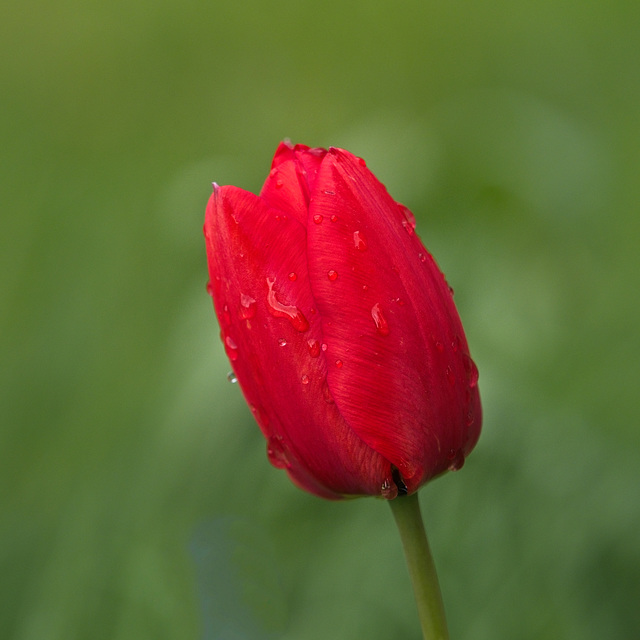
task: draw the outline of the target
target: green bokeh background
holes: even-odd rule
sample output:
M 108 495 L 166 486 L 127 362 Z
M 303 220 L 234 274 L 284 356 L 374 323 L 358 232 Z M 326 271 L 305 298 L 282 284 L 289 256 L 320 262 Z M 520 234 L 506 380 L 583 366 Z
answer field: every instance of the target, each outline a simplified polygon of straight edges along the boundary
M 373 0 L 246 2 L 119 0 L 3 0 L 0 14 L 0 638 L 27 640 L 419 638 L 419 627 L 400 546 L 388 507 L 376 498 L 335 504 L 302 493 L 266 461 L 265 444 L 236 386 L 226 382 L 227 365 L 208 295 L 201 221 L 213 180 L 259 190 L 277 143 L 284 137 L 316 146 L 341 145 L 362 156 L 394 195 L 416 213 L 419 233 L 452 283 L 480 376 L 485 414 L 484 435 L 462 471 L 437 480 L 420 492 L 454 640 L 633 638 L 640 632 L 640 436 L 638 432 L 640 184 L 640 16 L 637 1 Z

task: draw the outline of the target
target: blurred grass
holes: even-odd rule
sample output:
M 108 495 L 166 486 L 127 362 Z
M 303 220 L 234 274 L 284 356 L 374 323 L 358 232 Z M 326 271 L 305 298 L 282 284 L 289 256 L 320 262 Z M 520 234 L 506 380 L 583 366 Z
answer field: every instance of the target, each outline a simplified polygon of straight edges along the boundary
M 418 637 L 417 617 L 388 507 L 376 500 L 329 504 L 295 490 L 266 460 L 263 442 L 235 386 L 231 387 L 208 296 L 201 226 L 211 180 L 258 190 L 279 139 L 345 147 L 363 156 L 394 195 L 414 209 L 422 237 L 451 281 L 480 373 L 485 412 L 485 432 L 464 470 L 424 489 L 422 497 L 454 638 L 631 638 L 640 629 L 638 454 L 638 315 L 640 19 L 634 2 L 401 2 L 300 3 L 104 2 L 6 2 L 0 8 L 0 377 L 0 636 L 17 640 L 201 638 L 212 612 L 207 549 L 215 548 L 227 517 L 246 524 L 245 549 L 258 535 L 274 562 L 257 567 L 256 584 L 279 584 L 272 606 L 287 618 L 269 634 L 292 639 Z M 252 555 L 231 555 L 246 591 L 221 638 L 246 637 L 247 607 L 263 608 L 251 579 Z

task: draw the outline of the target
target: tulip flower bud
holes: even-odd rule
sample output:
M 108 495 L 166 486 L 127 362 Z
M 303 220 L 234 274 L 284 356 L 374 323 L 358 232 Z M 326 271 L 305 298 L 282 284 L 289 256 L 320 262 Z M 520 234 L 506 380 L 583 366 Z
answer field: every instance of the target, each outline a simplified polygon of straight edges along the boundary
M 445 278 L 415 232 L 415 220 L 409 209 L 395 202 L 362 160 L 341 148 L 317 149 L 282 142 L 276 152 L 269 175 L 259 196 L 233 186 L 215 186 L 206 211 L 204 228 L 210 279 L 209 288 L 220 325 L 222 341 L 242 391 L 267 441 L 268 457 L 274 466 L 285 469 L 295 484 L 320 496 L 333 499 L 361 495 L 376 495 L 390 499 L 401 493 L 413 493 L 428 480 L 449 469 L 459 469 L 479 438 L 481 423 L 478 371 L 470 356 L 463 329 Z

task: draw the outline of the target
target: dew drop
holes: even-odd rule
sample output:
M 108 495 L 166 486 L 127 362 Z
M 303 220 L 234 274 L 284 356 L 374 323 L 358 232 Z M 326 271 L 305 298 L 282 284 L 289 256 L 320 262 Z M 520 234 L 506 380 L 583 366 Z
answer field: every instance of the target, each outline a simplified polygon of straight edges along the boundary
M 239 318 L 247 320 L 253 318 L 256 313 L 256 301 L 250 296 L 245 294 L 241 294 L 240 298 L 240 302 L 241 306 L 238 313 Z
M 369 287 L 367 284 L 365 284 L 362 286 L 362 290 L 364 291 L 368 291 Z
M 226 376 L 228 381 L 229 382 L 233 384 L 237 383 L 238 380 L 234 372 L 233 371 L 229 371 Z
M 359 157 L 358 160 L 358 162 L 361 166 L 366 167 L 366 161 L 362 158 Z
M 467 427 L 468 427 L 472 426 L 475 421 L 475 417 L 473 409 L 469 409 L 466 414 L 466 418 L 465 422 Z
M 206 290 L 208 294 L 209 295 L 213 297 L 214 293 L 214 288 L 211 282 L 209 280 L 206 285 Z
M 259 406 L 253 404 L 248 405 L 254 417 L 258 424 L 263 430 L 267 428 L 269 424 L 269 421 L 263 409 Z
M 273 289 L 275 279 L 267 278 L 267 282 L 269 290 L 267 296 L 267 303 L 270 313 L 276 317 L 284 317 L 288 319 L 296 330 L 302 332 L 308 330 L 309 324 L 303 313 L 295 306 L 291 305 L 286 305 L 279 302 Z
M 323 215 L 319 214 L 315 214 L 313 217 L 313 222 L 316 224 L 321 224 L 323 220 Z
M 463 453 L 462 449 L 457 450 L 451 449 L 449 453 L 448 458 L 450 462 L 448 468 L 451 471 L 458 471 L 463 467 L 465 460 L 464 451 Z
M 326 403 L 329 404 L 334 404 L 335 402 L 332 395 L 327 382 L 325 378 L 324 384 L 323 382 L 322 389 L 323 397 Z
M 402 225 L 409 234 L 409 235 L 413 235 L 415 231 L 416 223 L 415 217 L 411 211 L 405 206 L 401 204 L 397 204 L 399 209 L 404 218 L 402 221 Z
M 457 334 L 452 341 L 451 345 L 454 352 L 455 353 L 460 349 L 461 343 L 460 337 Z
M 272 178 L 276 176 L 278 172 L 278 168 L 276 167 L 275 167 L 271 169 L 270 172 L 269 176 Z
M 322 343 L 321 348 L 323 352 L 326 352 L 328 347 L 329 346 L 325 343 Z
M 381 486 L 381 496 L 386 499 L 389 500 L 396 498 L 398 494 L 398 489 L 392 478 L 386 478 L 383 482 Z
M 327 195 L 335 195 L 335 192 L 330 190 L 324 190 L 324 193 Z
M 301 377 L 301 381 L 303 385 L 307 385 L 309 382 L 309 376 L 305 374 L 304 373 Z
M 478 369 L 475 363 L 472 359 L 469 354 L 465 353 L 463 355 L 463 361 L 464 367 L 468 377 L 468 384 L 470 388 L 474 388 L 477 386 L 479 375 Z
M 385 336 L 389 335 L 389 327 L 387 322 L 383 314 L 379 303 L 376 303 L 371 310 L 371 314 L 377 331 L 380 335 Z
M 321 351 L 321 347 L 319 341 L 314 339 L 310 339 L 307 343 L 310 355 L 313 359 L 319 357 Z
M 361 232 L 356 230 L 353 234 L 354 245 L 357 250 L 361 251 L 365 251 L 367 248 L 367 244 Z
M 330 281 L 334 281 L 337 279 L 338 275 L 338 273 L 334 270 L 329 270 L 327 274 L 328 278 Z
M 229 310 L 228 305 L 224 304 L 220 319 L 222 325 L 225 326 L 229 326 L 231 323 L 231 316 Z
M 281 189 L 283 186 L 283 181 L 281 180 L 277 180 L 275 184 L 275 188 L 277 189 Z
M 288 277 L 291 282 L 292 280 L 292 282 L 297 280 L 297 274 L 294 272 L 292 272 L 288 274 Z
M 423 263 L 427 261 L 427 257 L 425 253 L 420 252 L 418 255 L 419 258 L 422 263 L 423 261 Z
M 334 214 L 332 216 L 331 214 L 330 220 L 332 223 L 336 223 L 338 220 L 338 216 Z
M 289 468 L 291 465 L 288 459 L 288 456 L 282 437 L 273 435 L 267 439 L 267 454 L 270 461 L 274 467 L 282 469 Z
M 287 342 L 285 338 L 281 338 L 277 340 L 280 347 L 283 347 L 287 345 Z
M 455 375 L 451 367 L 452 366 L 447 366 L 445 373 L 447 380 L 448 381 L 450 385 L 454 385 L 456 381 Z
M 444 351 L 444 346 L 441 340 L 440 340 L 433 334 L 431 334 L 431 338 L 433 341 L 436 348 L 439 353 L 443 353 Z
M 335 362 L 335 366 L 338 368 L 342 368 L 343 364 L 343 361 L 339 359 L 338 358 Z
M 229 359 L 233 361 L 237 360 L 238 356 L 238 349 L 237 345 L 233 339 L 228 335 L 227 335 L 224 340 L 225 351 Z

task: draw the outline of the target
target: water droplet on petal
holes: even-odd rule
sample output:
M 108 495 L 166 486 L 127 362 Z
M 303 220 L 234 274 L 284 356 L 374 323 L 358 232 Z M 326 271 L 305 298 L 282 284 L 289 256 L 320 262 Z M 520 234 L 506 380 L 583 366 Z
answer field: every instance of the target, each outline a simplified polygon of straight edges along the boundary
M 321 350 L 320 343 L 316 339 L 311 339 L 307 342 L 310 355 L 313 359 L 319 357 Z
M 269 290 L 267 296 L 267 302 L 270 313 L 276 317 L 286 317 L 297 331 L 302 332 L 308 330 L 309 324 L 303 313 L 295 306 L 291 305 L 286 305 L 279 302 L 273 289 L 275 279 L 267 278 L 267 282 Z
M 332 216 L 331 214 L 330 220 L 332 223 L 336 223 L 338 220 L 338 216 L 334 214 Z M 333 196 L 333 192 L 331 192 L 332 194 Z
M 225 327 L 230 325 L 231 321 L 231 316 L 229 310 L 228 305 L 224 304 L 220 319 L 221 324 Z
M 463 467 L 465 460 L 464 452 L 460 449 L 456 451 L 452 449 L 447 457 L 450 461 L 448 468 L 451 471 L 458 471 Z
M 277 340 L 280 347 L 283 347 L 287 345 L 287 342 L 285 338 L 281 338 Z
M 277 180 L 275 184 L 275 188 L 277 189 L 281 189 L 283 186 L 283 181 L 281 180 Z
M 418 255 L 419 258 L 422 263 L 423 261 L 423 263 L 427 261 L 427 255 L 421 252 Z
M 396 498 L 398 494 L 398 490 L 396 485 L 392 478 L 386 478 L 383 482 L 381 488 L 381 496 L 386 499 L 389 500 Z
M 468 427 L 472 426 L 475 421 L 475 417 L 474 412 L 472 408 L 471 408 L 467 411 L 465 423 L 466 421 L 466 426 Z
M 338 368 L 342 368 L 343 364 L 343 361 L 339 359 L 338 358 L 335 362 L 335 366 Z
M 328 347 L 329 346 L 325 343 L 322 343 L 321 348 L 323 352 L 326 352 Z
M 302 384 L 307 385 L 309 382 L 309 376 L 305 374 L 304 373 L 301 377 L 301 380 Z
M 288 459 L 288 454 L 281 436 L 271 435 L 267 441 L 267 454 L 270 461 L 274 467 L 283 469 L 285 468 L 289 468 L 291 465 Z
M 296 281 L 297 279 L 297 274 L 294 272 L 292 272 L 288 274 L 288 277 L 290 281 Z
M 326 403 L 329 404 L 334 404 L 335 402 L 332 395 L 327 382 L 325 378 L 324 384 L 323 382 L 322 389 L 323 397 Z
M 371 311 L 371 315 L 375 324 L 376 329 L 379 334 L 386 337 L 389 333 L 389 329 L 388 324 L 383 314 L 379 303 L 375 303 Z
M 444 346 L 441 340 L 439 340 L 436 336 L 432 334 L 431 337 L 434 343 L 436 348 L 439 353 L 443 353 L 444 351 Z
M 320 214 L 315 214 L 313 217 L 313 222 L 316 224 L 321 224 L 323 220 L 323 216 Z
M 329 270 L 327 274 L 328 278 L 330 281 L 334 281 L 337 279 L 338 275 L 338 273 L 334 270 Z
M 241 306 L 238 314 L 239 318 L 247 320 L 253 318 L 256 313 L 256 301 L 250 296 L 245 294 L 241 294 L 240 298 L 240 302 Z
M 463 353 L 463 362 L 468 378 L 468 383 L 470 388 L 474 388 L 477 386 L 479 375 L 478 369 L 476 365 L 472 359 L 469 354 Z
M 237 383 L 238 380 L 234 372 L 233 371 L 229 371 L 226 376 L 228 381 L 229 382 L 233 384 Z
M 267 416 L 262 407 L 251 404 L 249 406 L 252 413 L 259 426 L 264 430 L 268 427 L 269 423 Z
M 209 280 L 206 285 L 206 290 L 208 294 L 209 295 L 213 297 L 214 293 L 214 288 L 211 282 Z
M 447 366 L 445 373 L 447 380 L 448 381 L 450 385 L 454 385 L 456 381 L 455 375 L 451 367 L 452 366 Z
M 451 345 L 454 352 L 454 353 L 458 351 L 460 349 L 461 343 L 460 337 L 457 334 L 452 341 Z
M 366 167 L 366 161 L 362 158 L 358 157 L 358 162 L 361 166 Z
M 398 207 L 404 218 L 402 221 L 402 224 L 405 229 L 410 235 L 414 235 L 416 225 L 416 221 L 414 216 L 412 212 L 405 206 L 401 204 L 398 204 Z
M 357 250 L 361 251 L 365 251 L 367 248 L 367 244 L 361 232 L 356 230 L 353 234 L 354 245 Z
M 335 192 L 330 190 L 324 190 L 324 193 L 327 195 L 335 195 Z
M 233 339 L 228 335 L 226 335 L 224 341 L 225 350 L 229 359 L 233 361 L 237 360 L 238 356 L 238 349 L 237 345 Z

